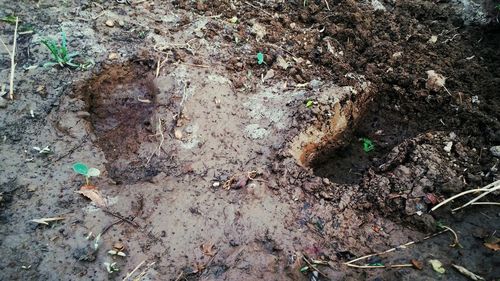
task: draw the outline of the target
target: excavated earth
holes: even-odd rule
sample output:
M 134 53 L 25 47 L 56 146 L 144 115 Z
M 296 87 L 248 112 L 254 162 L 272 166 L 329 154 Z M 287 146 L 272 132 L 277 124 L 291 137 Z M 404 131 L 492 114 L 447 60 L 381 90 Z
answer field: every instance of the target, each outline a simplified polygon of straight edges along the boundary
M 500 144 L 500 27 L 494 1 L 352 0 L 304 1 L 135 1 L 0 1 L 0 18 L 17 15 L 21 19 L 17 44 L 14 100 L 0 100 L 0 280 L 316 280 L 302 257 L 323 262 L 318 268 L 319 280 L 469 280 L 451 266 L 456 263 L 489 280 L 500 279 L 500 255 L 484 243 L 500 235 L 500 210 L 498 206 L 476 205 L 452 214 L 450 209 L 473 198 L 466 196 L 432 213 L 430 209 L 440 201 L 466 190 L 482 187 L 499 179 L 499 158 L 489 149 Z M 77 63 L 95 62 L 91 68 L 43 67 L 51 55 L 41 43 L 42 38 L 59 38 L 62 29 L 66 34 L 70 51 L 78 51 Z M 105 206 L 76 193 L 86 180 L 71 169 L 78 161 L 101 170 L 100 177 L 91 180 Z M 388 265 L 384 268 L 357 268 L 345 266 L 344 262 L 421 239 L 442 229 L 443 225 L 454 229 L 461 245 L 452 247 L 454 237 L 450 231 L 386 254 L 359 261 L 356 265 Z M 8 84 L 10 69 L 9 53 L 1 48 L 0 83 Z M 7 19 L 0 22 L 0 38 L 10 47 L 15 27 Z M 429 69 L 447 78 L 442 88 L 428 82 Z M 446 271 L 438 274 L 428 262 L 439 259 Z M 55 217 L 64 218 L 44 225 L 31 220 Z M 108 273 L 106 263 L 116 263 L 119 272 Z M 111 249 L 122 249 L 126 257 L 109 255 Z M 498 194 L 490 194 L 485 201 L 498 202 Z M 393 265 L 414 263 L 419 266 L 389 268 Z M 373 143 L 374 149 L 363 149 L 367 139 Z M 48 148 L 50 153 L 41 153 L 33 147 Z M 264 54 L 264 62 L 257 60 L 258 52 Z

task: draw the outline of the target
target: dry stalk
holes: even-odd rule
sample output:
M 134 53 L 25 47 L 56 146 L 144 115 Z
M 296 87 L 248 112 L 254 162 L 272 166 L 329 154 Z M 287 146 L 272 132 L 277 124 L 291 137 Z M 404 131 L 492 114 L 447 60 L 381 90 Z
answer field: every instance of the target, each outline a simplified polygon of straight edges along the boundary
M 396 251 L 397 249 L 404 248 L 411 245 L 422 242 L 429 239 L 449 231 L 449 228 L 427 236 L 420 240 L 416 241 L 411 241 L 396 247 L 387 250 L 382 252 L 366 255 L 352 260 L 345 263 L 343 264 L 351 267 L 362 268 L 381 268 L 384 266 L 367 266 L 363 267 L 358 265 L 355 265 L 352 263 L 362 260 L 375 256 L 379 256 L 385 254 Z
M 18 27 L 19 17 L 16 17 L 16 21 L 14 33 L 14 37 L 13 42 L 12 51 L 10 51 L 6 44 L 5 44 L 3 40 L 0 39 L 1 42 L 4 47 L 9 55 L 11 59 L 10 79 L 9 84 L 10 87 L 9 92 L 9 99 L 14 99 L 14 80 L 16 63 L 15 62 L 15 56 L 17 40 L 17 35 Z
M 158 136 L 160 137 L 160 141 L 158 146 L 153 152 L 147 161 L 146 164 L 150 164 L 149 163 L 154 155 L 157 154 L 157 156 L 160 156 L 163 143 L 164 143 L 165 137 L 164 139 L 163 128 L 161 118 L 158 118 L 158 122 L 157 131 L 155 135 L 153 136 Z
M 496 190 L 500 189 L 500 180 L 495 182 L 494 182 L 482 188 L 474 189 L 465 191 L 455 195 L 447 199 L 435 206 L 430 210 L 430 212 L 434 211 L 444 205 L 462 196 L 470 193 L 481 192 L 485 192 L 472 200 L 468 203 L 459 208 L 452 210 L 455 211 L 462 208 L 467 206 L 473 203 L 484 196 Z

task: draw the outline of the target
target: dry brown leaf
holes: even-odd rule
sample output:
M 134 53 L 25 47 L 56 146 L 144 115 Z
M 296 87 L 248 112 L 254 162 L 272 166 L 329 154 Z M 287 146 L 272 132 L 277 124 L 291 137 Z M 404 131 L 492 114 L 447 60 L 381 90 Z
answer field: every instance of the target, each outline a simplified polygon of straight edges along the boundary
M 484 243 L 484 246 L 494 251 L 496 251 L 500 250 L 500 244 L 496 243 Z
M 414 268 L 421 270 L 422 270 L 424 265 L 423 266 L 423 262 L 418 260 L 413 259 L 411 260 L 411 264 L 412 264 Z
M 213 257 L 217 252 L 213 243 L 205 243 L 200 246 L 200 248 L 205 255 Z
M 445 84 L 446 78 L 442 75 L 438 73 L 437 74 L 434 70 L 430 70 L 426 72 L 428 76 L 426 84 L 426 88 L 433 91 L 438 91 L 445 86 Z
M 80 194 L 86 197 L 99 207 L 105 207 L 106 205 L 106 200 L 105 200 L 100 192 L 95 186 L 86 185 L 81 187 L 79 191 L 76 191 L 76 193 Z
M 53 218 L 48 218 L 34 219 L 30 221 L 38 223 L 40 224 L 49 225 L 49 222 L 57 221 L 62 220 L 65 218 L 63 217 L 51 217 Z

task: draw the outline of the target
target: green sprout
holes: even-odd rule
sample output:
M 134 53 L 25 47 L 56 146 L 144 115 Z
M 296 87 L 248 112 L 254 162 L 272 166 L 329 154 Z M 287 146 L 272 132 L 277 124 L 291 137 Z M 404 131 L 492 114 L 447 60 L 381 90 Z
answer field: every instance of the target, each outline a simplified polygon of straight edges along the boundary
M 363 138 L 361 139 L 363 143 L 363 150 L 367 153 L 375 149 L 375 146 L 371 140 L 366 138 Z
M 76 163 L 73 165 L 73 169 L 75 172 L 84 176 L 86 180 L 86 185 L 90 185 L 90 180 L 89 182 L 90 177 L 98 177 L 100 174 L 100 170 L 97 169 L 92 167 L 90 168 L 86 165 L 82 163 Z
M 260 65 L 264 63 L 265 64 L 264 58 L 264 54 L 260 52 L 257 55 L 257 63 Z
M 109 274 L 111 274 L 115 272 L 118 272 L 119 270 L 118 266 L 117 266 L 116 262 L 111 263 L 107 262 L 104 262 L 104 265 Z
M 79 55 L 78 52 L 69 53 L 67 46 L 67 40 L 66 35 L 63 30 L 61 33 L 61 43 L 55 40 L 47 38 L 42 39 L 41 42 L 43 44 L 49 49 L 52 55 L 53 60 L 48 62 L 43 65 L 45 67 L 51 67 L 55 65 L 60 65 L 61 67 L 68 66 L 77 68 L 85 70 L 91 68 L 95 63 L 91 60 L 87 60 L 87 62 L 80 64 L 74 63 L 73 60 L 75 57 Z
M 308 100 L 306 103 L 306 107 L 309 108 L 311 108 L 313 106 L 314 102 L 312 100 Z

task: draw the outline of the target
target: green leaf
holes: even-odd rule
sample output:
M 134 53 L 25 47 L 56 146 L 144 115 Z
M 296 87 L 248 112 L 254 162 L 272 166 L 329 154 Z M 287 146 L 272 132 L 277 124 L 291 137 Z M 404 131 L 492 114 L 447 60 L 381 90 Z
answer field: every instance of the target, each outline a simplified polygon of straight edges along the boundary
M 313 101 L 312 100 L 308 100 L 306 104 L 307 109 L 308 108 L 311 108 L 313 105 Z
M 77 173 L 86 176 L 88 176 L 89 169 L 85 164 L 81 163 L 75 163 L 73 166 L 73 170 Z
M 429 260 L 429 262 L 434 270 L 435 271 L 441 274 L 444 274 L 446 270 L 445 269 L 443 266 L 443 265 L 439 260 L 433 259 L 434 260 Z
M 87 176 L 90 177 L 97 177 L 99 176 L 101 172 L 96 168 L 89 168 L 87 172 Z
M 264 63 L 265 63 L 264 60 L 264 54 L 260 52 L 257 54 L 257 56 L 258 64 L 260 65 Z
M 301 272 L 305 272 L 310 269 L 309 268 L 308 266 L 307 266 L 305 266 L 301 268 L 300 271 Z
M 384 264 L 379 262 L 375 263 L 371 263 L 367 265 L 371 266 L 384 266 Z
M 362 139 L 363 143 L 363 149 L 366 153 L 371 151 L 374 150 L 375 146 L 372 141 L 366 138 L 364 138 Z
M 9 15 L 9 16 L 4 17 L 0 19 L 2 21 L 6 22 L 10 24 L 14 24 L 16 23 L 16 19 L 17 17 L 13 15 Z

